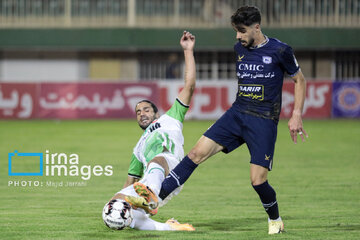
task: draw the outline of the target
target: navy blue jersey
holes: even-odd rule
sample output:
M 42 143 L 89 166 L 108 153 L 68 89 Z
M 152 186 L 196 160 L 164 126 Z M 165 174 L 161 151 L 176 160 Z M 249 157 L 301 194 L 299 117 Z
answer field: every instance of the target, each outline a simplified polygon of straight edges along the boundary
M 299 69 L 297 62 L 294 56 L 292 48 L 286 44 L 276 39 L 266 37 L 266 42 L 254 48 L 246 48 L 242 46 L 240 42 L 235 45 L 234 49 L 237 55 L 236 69 L 238 80 L 238 91 L 236 100 L 234 105 L 242 112 L 278 121 L 281 109 L 282 86 L 285 72 L 292 76 L 296 75 Z

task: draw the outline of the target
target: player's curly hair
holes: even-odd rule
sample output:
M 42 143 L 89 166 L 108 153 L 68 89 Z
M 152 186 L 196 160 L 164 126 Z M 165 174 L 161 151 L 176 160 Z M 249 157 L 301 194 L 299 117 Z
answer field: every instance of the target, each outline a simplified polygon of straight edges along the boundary
M 241 25 L 249 26 L 255 23 L 261 23 L 261 15 L 260 11 L 257 7 L 253 6 L 243 6 L 239 8 L 238 8 L 236 12 L 231 16 L 231 23 L 236 26 Z
M 139 101 L 136 105 L 136 106 L 140 103 L 145 102 L 149 103 L 153 109 L 154 113 L 157 113 L 158 112 L 158 108 L 157 107 L 154 103 L 149 100 L 144 99 L 144 100 Z M 136 110 L 136 107 L 135 108 Z

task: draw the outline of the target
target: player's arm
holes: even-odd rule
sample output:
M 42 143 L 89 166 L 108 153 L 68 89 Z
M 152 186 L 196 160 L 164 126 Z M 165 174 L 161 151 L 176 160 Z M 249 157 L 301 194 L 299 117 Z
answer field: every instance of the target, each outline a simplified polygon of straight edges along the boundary
M 178 98 L 183 104 L 188 105 L 190 104 L 193 93 L 195 88 L 196 74 L 195 60 L 194 57 L 193 50 L 195 43 L 195 36 L 193 36 L 190 32 L 184 31 L 184 32 L 180 40 L 180 44 L 182 47 L 184 51 L 185 65 L 185 78 L 184 76 L 185 81 L 184 86 L 180 93 L 179 92 Z
M 303 74 L 300 69 L 296 75 L 292 77 L 293 80 L 295 84 L 294 91 L 294 107 L 292 115 L 288 123 L 288 125 L 291 137 L 294 143 L 297 143 L 297 134 L 299 134 L 303 142 L 304 140 L 304 134 L 307 138 L 308 136 L 306 132 L 303 127 L 302 117 L 302 113 L 306 94 L 306 82 Z
M 130 176 L 128 176 L 126 181 L 123 187 L 124 188 L 125 188 L 135 183 L 136 182 L 137 182 L 141 179 Z
M 123 187 L 124 188 L 138 181 L 139 181 L 143 174 L 143 166 L 142 162 L 139 161 L 135 155 L 136 154 L 132 154 L 132 157 L 128 171 L 128 176 L 126 181 Z

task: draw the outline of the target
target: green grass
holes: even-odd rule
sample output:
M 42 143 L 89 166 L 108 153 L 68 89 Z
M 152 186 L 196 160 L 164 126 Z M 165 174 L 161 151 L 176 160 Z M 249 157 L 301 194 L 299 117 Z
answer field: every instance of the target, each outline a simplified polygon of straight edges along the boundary
M 274 169 L 269 175 L 269 181 L 274 187 L 277 193 L 280 210 L 287 232 L 277 236 L 267 236 L 267 217 L 249 180 L 249 156 L 246 145 L 227 155 L 220 153 L 202 164 L 189 179 L 180 195 L 176 197 L 160 210 L 154 219 L 163 222 L 172 217 L 182 222 L 191 222 L 196 228 L 196 232 L 172 232 L 138 231 L 131 229 L 116 231 L 106 228 L 101 219 L 101 211 L 106 201 L 121 188 L 127 176 L 127 169 L 132 149 L 142 132 L 134 121 L 97 121 L 0 121 L 0 128 L 0 239 L 246 239 L 360 239 L 360 146 L 360 120 L 329 120 L 325 121 L 305 120 L 305 128 L 310 136 L 305 143 L 293 144 L 290 139 L 285 121 L 280 122 L 274 161 Z M 7 154 L 15 150 L 22 152 L 42 152 L 75 153 L 79 155 L 79 165 L 112 165 L 115 173 L 111 176 L 92 176 L 90 180 L 84 181 L 79 177 L 25 177 L 8 176 Z M 189 151 L 196 141 L 212 122 L 200 121 L 188 121 L 184 123 L 185 151 Z M 46 187 L 46 181 L 58 182 L 86 182 L 86 186 L 72 187 Z M 21 187 L 8 186 L 9 181 L 41 181 L 44 186 L 34 187 Z M 26 164 L 18 169 L 28 168 Z

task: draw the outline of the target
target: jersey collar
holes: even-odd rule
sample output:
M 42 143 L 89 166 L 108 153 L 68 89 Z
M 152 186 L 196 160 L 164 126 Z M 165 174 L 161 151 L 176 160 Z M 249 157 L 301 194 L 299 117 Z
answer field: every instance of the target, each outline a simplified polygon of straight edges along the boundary
M 255 49 L 260 48 L 264 46 L 269 42 L 269 38 L 265 35 L 264 34 L 265 40 L 265 41 L 260 44 L 253 47 L 249 47 L 249 49 Z

